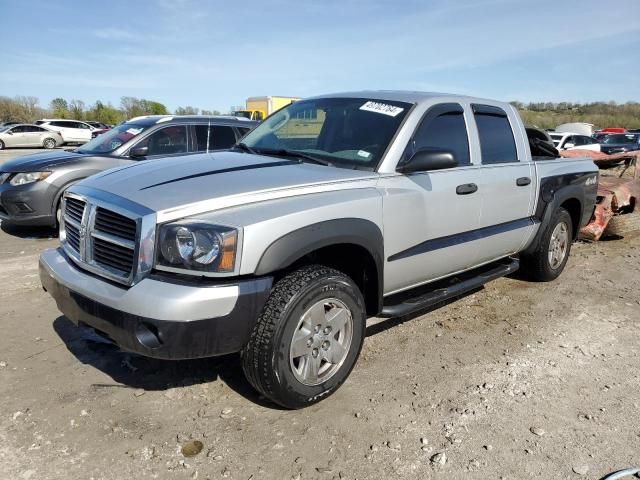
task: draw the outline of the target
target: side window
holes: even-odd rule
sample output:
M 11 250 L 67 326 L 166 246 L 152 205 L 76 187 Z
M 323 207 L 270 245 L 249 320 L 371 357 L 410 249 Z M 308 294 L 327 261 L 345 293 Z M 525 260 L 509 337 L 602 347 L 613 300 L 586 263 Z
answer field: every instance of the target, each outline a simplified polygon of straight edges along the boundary
M 136 147 L 148 146 L 149 150 L 147 156 L 160 155 L 167 155 L 187 152 L 187 131 L 186 126 L 168 126 L 153 133 L 137 144 Z
M 211 126 L 211 135 L 209 143 L 210 149 L 214 150 L 219 149 L 228 149 L 236 143 L 236 139 L 235 134 L 232 127 L 224 126 Z
M 80 122 L 76 122 L 76 128 L 83 129 L 90 129 L 89 125 Z
M 482 159 L 482 164 L 493 164 L 514 162 L 518 162 L 517 151 L 512 129 L 506 114 L 502 109 L 496 107 L 481 105 L 473 105 L 474 116 L 478 130 L 480 142 Z
M 26 126 L 24 127 L 26 132 L 35 132 L 39 133 L 44 131 L 45 130 L 40 127 L 36 126 Z
M 209 136 L 209 150 L 215 150 L 228 149 L 236 143 L 236 137 L 232 127 L 224 126 L 219 126 L 213 125 L 209 127 L 206 125 L 196 125 L 195 129 L 197 144 L 197 151 L 207 151 L 207 131 L 210 127 Z
M 11 132 L 15 134 L 16 133 L 23 133 L 27 131 L 25 126 L 18 126 L 11 129 Z
M 415 132 L 412 144 L 412 153 L 424 148 L 433 148 L 451 151 L 460 166 L 470 165 L 469 143 L 465 121 L 462 106 L 455 104 L 443 104 L 435 107 L 428 111 L 422 122 Z
M 263 112 L 257 111 L 255 113 L 254 111 L 254 116 L 253 120 L 262 121 L 264 118 Z

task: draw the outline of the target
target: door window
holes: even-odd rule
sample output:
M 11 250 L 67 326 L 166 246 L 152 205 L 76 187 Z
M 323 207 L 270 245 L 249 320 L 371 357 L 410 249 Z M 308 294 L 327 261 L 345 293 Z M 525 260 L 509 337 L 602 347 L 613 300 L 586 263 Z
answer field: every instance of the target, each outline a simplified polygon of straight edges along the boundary
M 39 133 L 45 131 L 43 128 L 34 125 L 32 126 L 26 126 L 24 127 L 26 132 L 34 132 Z
M 518 162 L 517 151 L 512 129 L 505 111 L 497 107 L 482 105 L 473 105 L 474 116 L 478 130 L 481 148 L 482 164 L 493 164 L 514 162 Z
M 23 133 L 27 131 L 26 128 L 26 126 L 17 126 L 10 130 L 11 132 L 15 134 L 18 133 Z
M 197 146 L 197 151 L 207 151 L 207 138 L 208 140 L 208 150 L 217 150 L 228 149 L 236 143 L 236 137 L 232 127 L 214 125 L 210 126 L 204 125 L 196 125 L 195 127 Z
M 470 165 L 469 144 L 465 120 L 462 107 L 457 104 L 441 104 L 428 111 L 414 135 L 412 142 L 410 155 L 421 149 L 427 148 L 451 151 L 460 166 Z
M 187 141 L 186 126 L 168 126 L 152 133 L 135 146 L 138 147 L 147 146 L 149 149 L 147 156 L 160 155 L 167 155 L 187 152 Z

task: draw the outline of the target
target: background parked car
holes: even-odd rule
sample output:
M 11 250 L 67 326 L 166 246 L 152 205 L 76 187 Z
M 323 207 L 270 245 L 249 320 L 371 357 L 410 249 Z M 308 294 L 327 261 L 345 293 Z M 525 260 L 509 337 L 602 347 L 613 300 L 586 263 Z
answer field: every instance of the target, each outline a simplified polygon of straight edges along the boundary
M 90 121 L 86 121 L 87 125 L 88 124 L 95 129 L 93 130 L 92 131 L 92 138 L 94 138 L 99 135 L 108 131 L 111 127 L 100 122 Z
M 626 134 L 612 134 L 608 135 L 602 140 L 601 147 L 601 151 L 604 153 L 611 154 L 631 151 L 640 150 L 640 134 L 624 133 Z
M 87 123 L 75 120 L 59 119 L 43 119 L 35 122 L 36 125 L 40 125 L 49 129 L 60 132 L 63 139 L 64 143 L 85 143 L 92 139 L 92 132 L 96 129 Z
M 592 137 L 575 133 L 559 133 L 551 132 L 550 135 L 553 141 L 555 147 L 559 150 L 582 149 L 600 151 L 600 144 Z
M 59 132 L 49 130 L 40 126 L 28 124 L 19 124 L 0 127 L 0 150 L 10 147 L 41 147 L 51 149 L 63 144 L 63 139 Z
M 42 226 L 54 226 L 58 225 L 60 199 L 64 191 L 78 181 L 105 170 L 120 166 L 130 165 L 136 161 L 228 149 L 258 123 L 233 117 L 183 116 L 150 116 L 134 118 L 113 128 L 82 146 L 73 150 L 59 150 L 20 157 L 0 165 L 0 219 L 6 224 Z
M 22 122 L 12 121 L 8 121 L 6 122 L 0 122 L 0 127 L 5 127 L 9 126 L 16 125 L 20 124 Z

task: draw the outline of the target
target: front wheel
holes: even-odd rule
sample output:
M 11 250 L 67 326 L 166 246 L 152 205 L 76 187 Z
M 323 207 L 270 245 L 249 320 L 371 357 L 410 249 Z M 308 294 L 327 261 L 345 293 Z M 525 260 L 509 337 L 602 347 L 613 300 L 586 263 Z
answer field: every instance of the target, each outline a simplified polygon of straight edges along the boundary
M 52 149 L 56 147 L 56 142 L 54 139 L 50 138 L 46 138 L 43 142 L 43 147 L 46 149 Z
M 301 408 L 317 402 L 335 392 L 348 377 L 361 351 L 366 328 L 366 314 L 362 294 L 351 278 L 336 270 L 318 265 L 311 265 L 295 271 L 276 282 L 253 331 L 250 340 L 242 352 L 242 364 L 246 377 L 256 390 L 276 403 L 287 408 Z
M 534 251 L 529 255 L 523 256 L 522 260 L 523 272 L 534 281 L 550 281 L 555 279 L 561 274 L 565 267 L 568 260 L 573 239 L 573 223 L 571 217 L 567 211 L 561 207 L 552 215 L 551 220 L 543 232 L 538 245 Z

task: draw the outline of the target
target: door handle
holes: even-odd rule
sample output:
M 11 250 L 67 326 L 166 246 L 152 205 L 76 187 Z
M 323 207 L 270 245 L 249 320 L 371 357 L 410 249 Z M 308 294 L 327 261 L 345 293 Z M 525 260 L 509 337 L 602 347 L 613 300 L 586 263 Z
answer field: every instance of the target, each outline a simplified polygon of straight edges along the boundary
M 521 177 L 516 180 L 517 187 L 518 186 L 526 186 L 530 184 L 531 182 L 531 178 L 527 177 Z
M 471 194 L 477 191 L 478 190 L 478 186 L 474 183 L 468 183 L 470 184 L 465 184 L 457 186 L 456 189 L 456 193 L 459 195 L 466 195 Z

